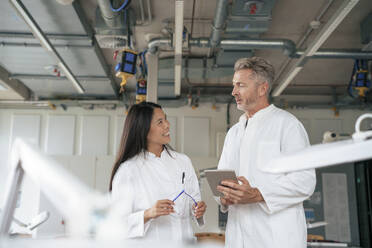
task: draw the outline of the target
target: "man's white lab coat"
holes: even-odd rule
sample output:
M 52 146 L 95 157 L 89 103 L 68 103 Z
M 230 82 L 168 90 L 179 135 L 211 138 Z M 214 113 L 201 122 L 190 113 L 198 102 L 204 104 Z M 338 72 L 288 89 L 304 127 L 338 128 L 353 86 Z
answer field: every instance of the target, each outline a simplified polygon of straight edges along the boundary
M 271 105 L 255 113 L 248 121 L 245 114 L 241 116 L 239 122 L 230 129 L 226 137 L 222 154 L 219 162 L 218 169 L 233 169 L 238 176 L 244 176 L 249 182 L 251 186 L 259 189 L 265 201 L 260 203 L 231 205 L 228 209 L 228 221 L 226 229 L 226 247 L 265 248 L 281 247 L 286 248 L 299 248 L 306 247 L 306 238 L 307 234 L 305 217 L 302 202 L 312 194 L 316 183 L 315 170 L 302 171 L 284 174 L 271 174 L 260 171 L 260 167 L 265 166 L 271 158 L 283 152 L 288 152 L 301 149 L 309 145 L 307 134 L 301 123 L 292 114 Z
M 160 158 L 149 152 L 145 154 L 141 153 L 135 157 L 127 161 L 120 166 L 113 180 L 112 197 L 114 201 L 122 202 L 125 198 L 124 215 L 123 219 L 128 228 L 128 233 L 123 235 L 123 237 L 130 238 L 142 238 L 146 240 L 158 240 L 185 241 L 194 240 L 193 231 L 190 221 L 192 217 L 190 210 L 193 201 L 183 193 L 175 202 L 174 208 L 176 213 L 171 215 L 163 216 L 153 219 L 144 224 L 144 211 L 150 208 L 159 200 L 166 199 L 173 200 L 183 189 L 197 201 L 200 201 L 200 192 L 197 178 L 190 160 L 186 155 L 171 151 L 171 156 L 164 150 L 161 154 Z

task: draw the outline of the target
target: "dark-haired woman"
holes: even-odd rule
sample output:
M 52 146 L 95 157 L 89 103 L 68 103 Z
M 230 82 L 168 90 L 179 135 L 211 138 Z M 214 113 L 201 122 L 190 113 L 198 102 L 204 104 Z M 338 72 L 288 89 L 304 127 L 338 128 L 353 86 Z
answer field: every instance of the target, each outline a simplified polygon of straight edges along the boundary
M 126 119 L 117 159 L 111 175 L 110 188 L 113 199 L 125 199 L 123 209 L 126 209 L 125 219 L 128 229 L 127 238 L 139 238 L 161 240 L 186 241 L 194 239 L 191 224 L 192 214 L 198 219 L 202 218 L 206 209 L 205 203 L 201 200 L 198 182 L 190 159 L 185 155 L 172 151 L 168 145 L 170 141 L 169 129 L 170 125 L 160 105 L 148 102 L 144 102 L 132 106 Z

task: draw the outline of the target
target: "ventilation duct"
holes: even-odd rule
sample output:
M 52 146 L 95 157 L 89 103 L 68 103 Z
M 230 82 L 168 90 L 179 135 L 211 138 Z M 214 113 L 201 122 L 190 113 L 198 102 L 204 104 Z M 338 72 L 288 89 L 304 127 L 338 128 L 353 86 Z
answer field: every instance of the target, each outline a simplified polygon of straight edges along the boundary
M 125 9 L 118 12 L 114 12 L 111 7 L 109 0 L 97 0 L 98 6 L 96 10 L 95 27 L 96 35 L 95 35 L 98 43 L 101 48 L 123 48 L 130 45 L 128 41 L 128 34 L 131 35 L 131 31 L 135 23 L 135 19 L 134 12 L 131 8 L 127 7 Z M 124 1 L 113 0 L 113 7 L 121 6 Z
M 271 13 L 275 3 L 275 0 L 257 0 L 253 1 L 241 0 L 234 0 L 230 12 L 230 14 L 227 18 L 227 22 L 225 32 L 225 38 L 249 37 L 253 38 L 257 38 L 260 34 L 265 32 L 268 30 L 271 20 Z

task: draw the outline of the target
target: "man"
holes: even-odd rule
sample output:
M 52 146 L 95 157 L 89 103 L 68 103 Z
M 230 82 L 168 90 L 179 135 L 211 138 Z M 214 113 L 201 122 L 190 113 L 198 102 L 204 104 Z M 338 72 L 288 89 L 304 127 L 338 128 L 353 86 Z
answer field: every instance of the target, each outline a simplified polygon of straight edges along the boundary
M 304 212 L 302 202 L 313 194 L 316 181 L 314 170 L 303 171 L 284 174 L 272 174 L 263 172 L 260 168 L 266 165 L 270 159 L 284 152 L 290 152 L 304 148 L 309 145 L 307 134 L 301 123 L 291 114 L 274 106 L 269 104 L 269 94 L 274 77 L 274 67 L 262 58 L 254 57 L 239 59 L 236 63 L 234 68 L 233 87 L 232 95 L 236 98 L 237 108 L 245 112 L 240 118 L 239 122 L 230 129 L 226 137 L 222 154 L 219 162 L 218 169 L 233 169 L 239 177 L 240 184 L 227 181 L 223 181 L 217 189 L 225 195 L 219 199 L 222 211 L 228 211 L 228 221 L 226 229 L 226 247 L 273 248 L 277 247 L 290 248 L 305 248 L 307 232 Z

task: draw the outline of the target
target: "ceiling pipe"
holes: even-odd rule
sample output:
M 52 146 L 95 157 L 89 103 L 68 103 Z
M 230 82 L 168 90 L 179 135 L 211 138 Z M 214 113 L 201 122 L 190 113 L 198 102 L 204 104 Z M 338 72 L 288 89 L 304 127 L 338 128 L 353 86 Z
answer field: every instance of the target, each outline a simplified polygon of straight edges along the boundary
M 145 19 L 144 8 L 143 0 L 139 0 L 138 2 L 139 2 L 141 20 L 141 24 L 144 24 L 145 23 Z
M 148 21 L 150 25 L 152 22 L 152 16 L 151 5 L 150 0 L 147 0 L 147 4 L 148 16 Z
M 297 58 L 303 55 L 304 51 L 296 51 L 295 45 L 293 41 L 285 39 L 261 40 L 232 40 L 229 39 L 220 41 L 221 47 L 228 47 L 231 49 L 241 50 L 262 49 L 282 49 L 284 54 L 291 57 Z M 344 59 L 372 59 L 372 51 L 363 51 L 355 49 L 328 49 L 326 50 L 320 50 L 314 53 L 313 56 L 309 56 L 308 58 L 321 59 L 331 59 L 335 58 Z M 172 47 L 172 43 L 171 39 L 163 38 L 155 38 L 148 43 L 148 50 L 150 54 L 155 54 L 159 47 L 164 46 Z M 193 38 L 189 40 L 189 46 L 194 47 L 203 47 L 207 48 L 212 47 L 208 38 Z
M 45 35 L 39 26 L 28 11 L 23 4 L 21 0 L 10 0 L 10 3 L 23 19 L 30 28 L 35 37 L 39 40 L 41 44 L 49 53 L 53 55 L 58 62 L 58 65 L 65 74 L 67 78 L 71 81 L 74 87 L 79 93 L 84 94 L 85 90 L 82 86 L 77 80 L 75 76 L 54 47 L 49 40 Z
M 212 27 L 212 31 L 210 37 L 210 38 L 211 49 L 213 49 L 218 45 L 219 45 L 221 39 L 221 35 L 224 29 L 224 24 L 226 20 L 227 14 L 227 10 L 228 0 L 218 0 L 217 3 L 216 8 L 214 21 Z
M 148 44 L 148 52 L 152 54 L 155 54 L 160 46 L 172 46 L 172 42 L 171 39 L 165 38 L 156 38 L 151 40 L 150 40 Z
M 22 80 L 25 79 L 44 80 L 66 80 L 68 79 L 64 76 L 60 76 L 60 77 L 54 75 L 36 74 L 12 74 L 8 77 L 11 79 L 18 79 Z M 110 79 L 108 77 L 104 76 L 92 76 L 86 75 L 88 76 L 77 76 L 77 80 L 78 79 L 82 81 L 110 81 Z
M 152 23 L 152 19 L 151 6 L 150 0 L 147 0 L 146 3 L 146 4 L 144 4 L 144 0 L 138 0 L 139 4 L 141 17 L 141 23 L 137 23 L 136 26 L 147 26 L 151 24 Z M 145 20 L 146 15 L 145 14 L 145 5 L 146 5 L 147 16 L 147 20 Z
M 43 46 L 39 43 L 30 43 L 22 42 L 24 43 L 18 42 L 0 42 L 0 48 L 3 47 L 41 47 Z M 93 45 L 86 45 L 68 44 L 54 44 L 53 46 L 56 48 L 63 48 L 67 49 L 71 48 L 88 49 L 93 49 Z
M 112 11 L 111 7 L 110 2 L 109 0 L 98 0 L 97 3 L 98 4 L 101 15 L 108 27 L 114 27 L 118 26 L 118 20 L 117 16 L 121 13 Z
M 294 55 L 296 51 L 294 42 L 290 40 L 284 39 L 260 40 L 256 39 L 248 40 L 243 40 L 225 39 L 220 41 L 221 47 L 223 48 L 225 47 L 231 49 L 243 50 L 260 49 L 282 49 L 284 52 L 284 54 L 289 56 Z M 151 54 L 155 54 L 160 46 L 169 46 L 169 47 L 173 46 L 171 39 L 163 38 L 155 38 L 148 43 L 148 50 Z M 189 46 L 210 48 L 213 47 L 208 38 L 193 38 L 189 40 Z
M 86 35 L 74 34 L 57 34 L 47 33 L 49 34 L 44 34 L 51 40 L 81 40 L 85 41 L 92 42 L 92 38 Z M 35 38 L 33 34 L 32 33 L 18 32 L 0 32 L 0 37 L 5 38 L 27 39 L 28 38 L 34 39 Z
M 372 51 L 365 51 L 354 49 L 331 49 L 329 50 L 319 50 L 312 56 L 309 58 L 316 59 L 372 59 Z M 304 54 L 304 51 L 297 51 L 293 57 L 298 58 Z

